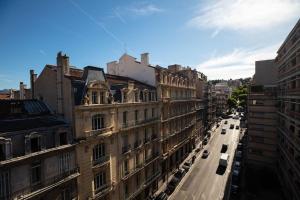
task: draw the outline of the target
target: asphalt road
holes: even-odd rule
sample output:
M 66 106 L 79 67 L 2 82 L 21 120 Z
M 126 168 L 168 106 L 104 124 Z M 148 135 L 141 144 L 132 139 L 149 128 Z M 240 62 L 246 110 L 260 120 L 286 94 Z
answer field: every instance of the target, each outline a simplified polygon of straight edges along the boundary
M 221 126 L 216 130 L 209 143 L 204 148 L 210 151 L 209 157 L 205 159 L 201 158 L 202 153 L 198 156 L 195 162 L 192 167 L 189 171 L 181 181 L 174 192 L 169 198 L 173 200 L 216 200 L 224 198 L 223 197 L 226 183 L 230 170 L 229 166 L 223 174 L 217 173 L 221 151 L 222 144 L 229 144 L 229 146 L 226 153 L 230 154 L 229 164 L 227 165 L 231 166 L 232 161 L 234 156 L 234 151 L 237 146 L 237 142 L 240 130 L 235 129 L 229 129 L 230 124 L 239 125 L 239 120 L 227 119 L 228 123 L 225 126 L 223 119 Z M 226 127 L 226 134 L 221 134 L 221 129 Z

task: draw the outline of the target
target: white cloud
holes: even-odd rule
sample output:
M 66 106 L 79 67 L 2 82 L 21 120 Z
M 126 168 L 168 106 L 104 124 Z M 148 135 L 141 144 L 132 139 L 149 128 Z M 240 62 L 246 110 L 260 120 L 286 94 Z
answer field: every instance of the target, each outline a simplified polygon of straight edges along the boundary
M 137 4 L 129 8 L 129 12 L 130 11 L 135 14 L 138 15 L 150 15 L 156 13 L 162 12 L 164 10 L 160 8 L 159 8 L 156 6 L 152 4 L 138 3 L 140 4 Z
M 262 29 L 267 29 L 278 25 L 288 21 L 299 17 L 300 9 L 300 0 L 209 0 L 202 6 L 195 17 L 188 21 L 188 25 L 199 28 L 210 28 L 218 30 L 226 29 L 239 30 Z M 216 30 L 212 36 L 215 36 L 218 32 Z
M 255 66 L 255 61 L 260 60 L 274 59 L 276 55 L 276 52 L 280 45 L 281 44 L 276 44 L 271 46 L 263 48 L 253 49 L 236 49 L 231 52 L 227 54 L 216 57 L 215 56 L 203 62 L 197 66 L 197 69 L 207 75 L 209 79 L 222 79 L 220 78 L 227 79 L 234 78 L 249 77 L 254 74 Z

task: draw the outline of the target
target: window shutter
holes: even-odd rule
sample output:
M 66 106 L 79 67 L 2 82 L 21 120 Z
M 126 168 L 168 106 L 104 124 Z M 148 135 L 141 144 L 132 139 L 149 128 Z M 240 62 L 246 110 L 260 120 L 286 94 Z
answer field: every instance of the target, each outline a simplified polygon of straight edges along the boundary
M 31 144 L 30 135 L 26 135 L 25 138 L 25 154 L 30 154 L 31 152 Z
M 12 158 L 12 146 L 11 139 L 7 139 L 5 143 L 5 146 L 6 150 L 5 148 L 6 155 L 6 159 L 8 159 Z

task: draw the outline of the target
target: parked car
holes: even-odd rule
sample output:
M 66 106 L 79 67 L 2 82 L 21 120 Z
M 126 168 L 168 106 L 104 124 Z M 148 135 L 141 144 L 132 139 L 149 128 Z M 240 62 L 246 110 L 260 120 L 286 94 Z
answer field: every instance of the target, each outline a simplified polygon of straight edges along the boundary
M 222 129 L 221 134 L 226 134 L 226 129 Z
M 227 119 L 224 123 L 224 124 L 228 124 L 228 123 Z
M 202 156 L 202 158 L 207 158 L 210 153 L 208 150 L 204 150 Z
M 157 200 L 167 200 L 168 199 L 168 195 L 164 192 L 162 192 L 154 199 Z
M 203 140 L 203 144 L 206 145 L 207 145 L 208 141 L 208 139 L 206 138 Z
M 239 170 L 240 170 L 241 166 L 241 162 L 239 161 L 235 161 L 234 164 L 234 169 Z
M 239 186 L 235 185 L 231 185 L 231 193 L 233 194 L 237 194 L 239 190 Z
M 239 129 L 239 126 L 237 124 L 236 129 Z
M 165 192 L 167 192 L 165 193 L 169 195 L 172 194 L 178 184 L 180 180 L 178 178 L 174 177 L 173 177 L 167 186 L 167 188 Z
M 185 171 L 183 168 L 178 169 L 175 173 L 174 176 L 174 177 L 178 178 L 180 180 L 183 178 L 186 172 Z
M 230 124 L 230 129 L 234 129 L 234 124 Z
M 243 144 L 242 143 L 238 143 L 237 149 L 241 151 L 243 150 Z
M 225 153 L 226 152 L 228 148 L 228 144 L 222 144 L 221 153 Z
M 242 159 L 242 151 L 237 151 L 236 154 L 236 159 L 237 161 L 241 161 Z
M 182 168 L 187 172 L 191 167 L 192 163 L 189 161 L 187 161 L 183 164 Z
M 195 151 L 197 153 L 201 151 L 201 149 L 200 148 L 196 148 Z

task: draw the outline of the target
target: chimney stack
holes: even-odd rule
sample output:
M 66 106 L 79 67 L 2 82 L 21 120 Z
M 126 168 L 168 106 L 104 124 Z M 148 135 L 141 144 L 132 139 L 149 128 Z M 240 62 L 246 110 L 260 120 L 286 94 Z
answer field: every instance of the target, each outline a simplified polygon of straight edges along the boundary
M 20 82 L 19 87 L 19 99 L 23 100 L 24 98 L 25 100 L 25 87 L 26 87 L 23 82 Z
M 30 70 L 30 80 L 31 94 L 31 98 L 34 99 L 35 97 L 35 91 L 34 93 L 35 90 L 34 85 L 35 87 L 35 83 L 37 76 L 37 74 L 34 74 L 34 70 Z
M 141 63 L 144 65 L 149 65 L 149 53 L 145 53 L 141 54 Z
M 61 67 L 63 71 L 64 76 L 65 75 L 69 75 L 70 70 L 69 61 L 69 57 L 65 54 L 64 56 L 61 51 L 57 54 L 57 67 Z

